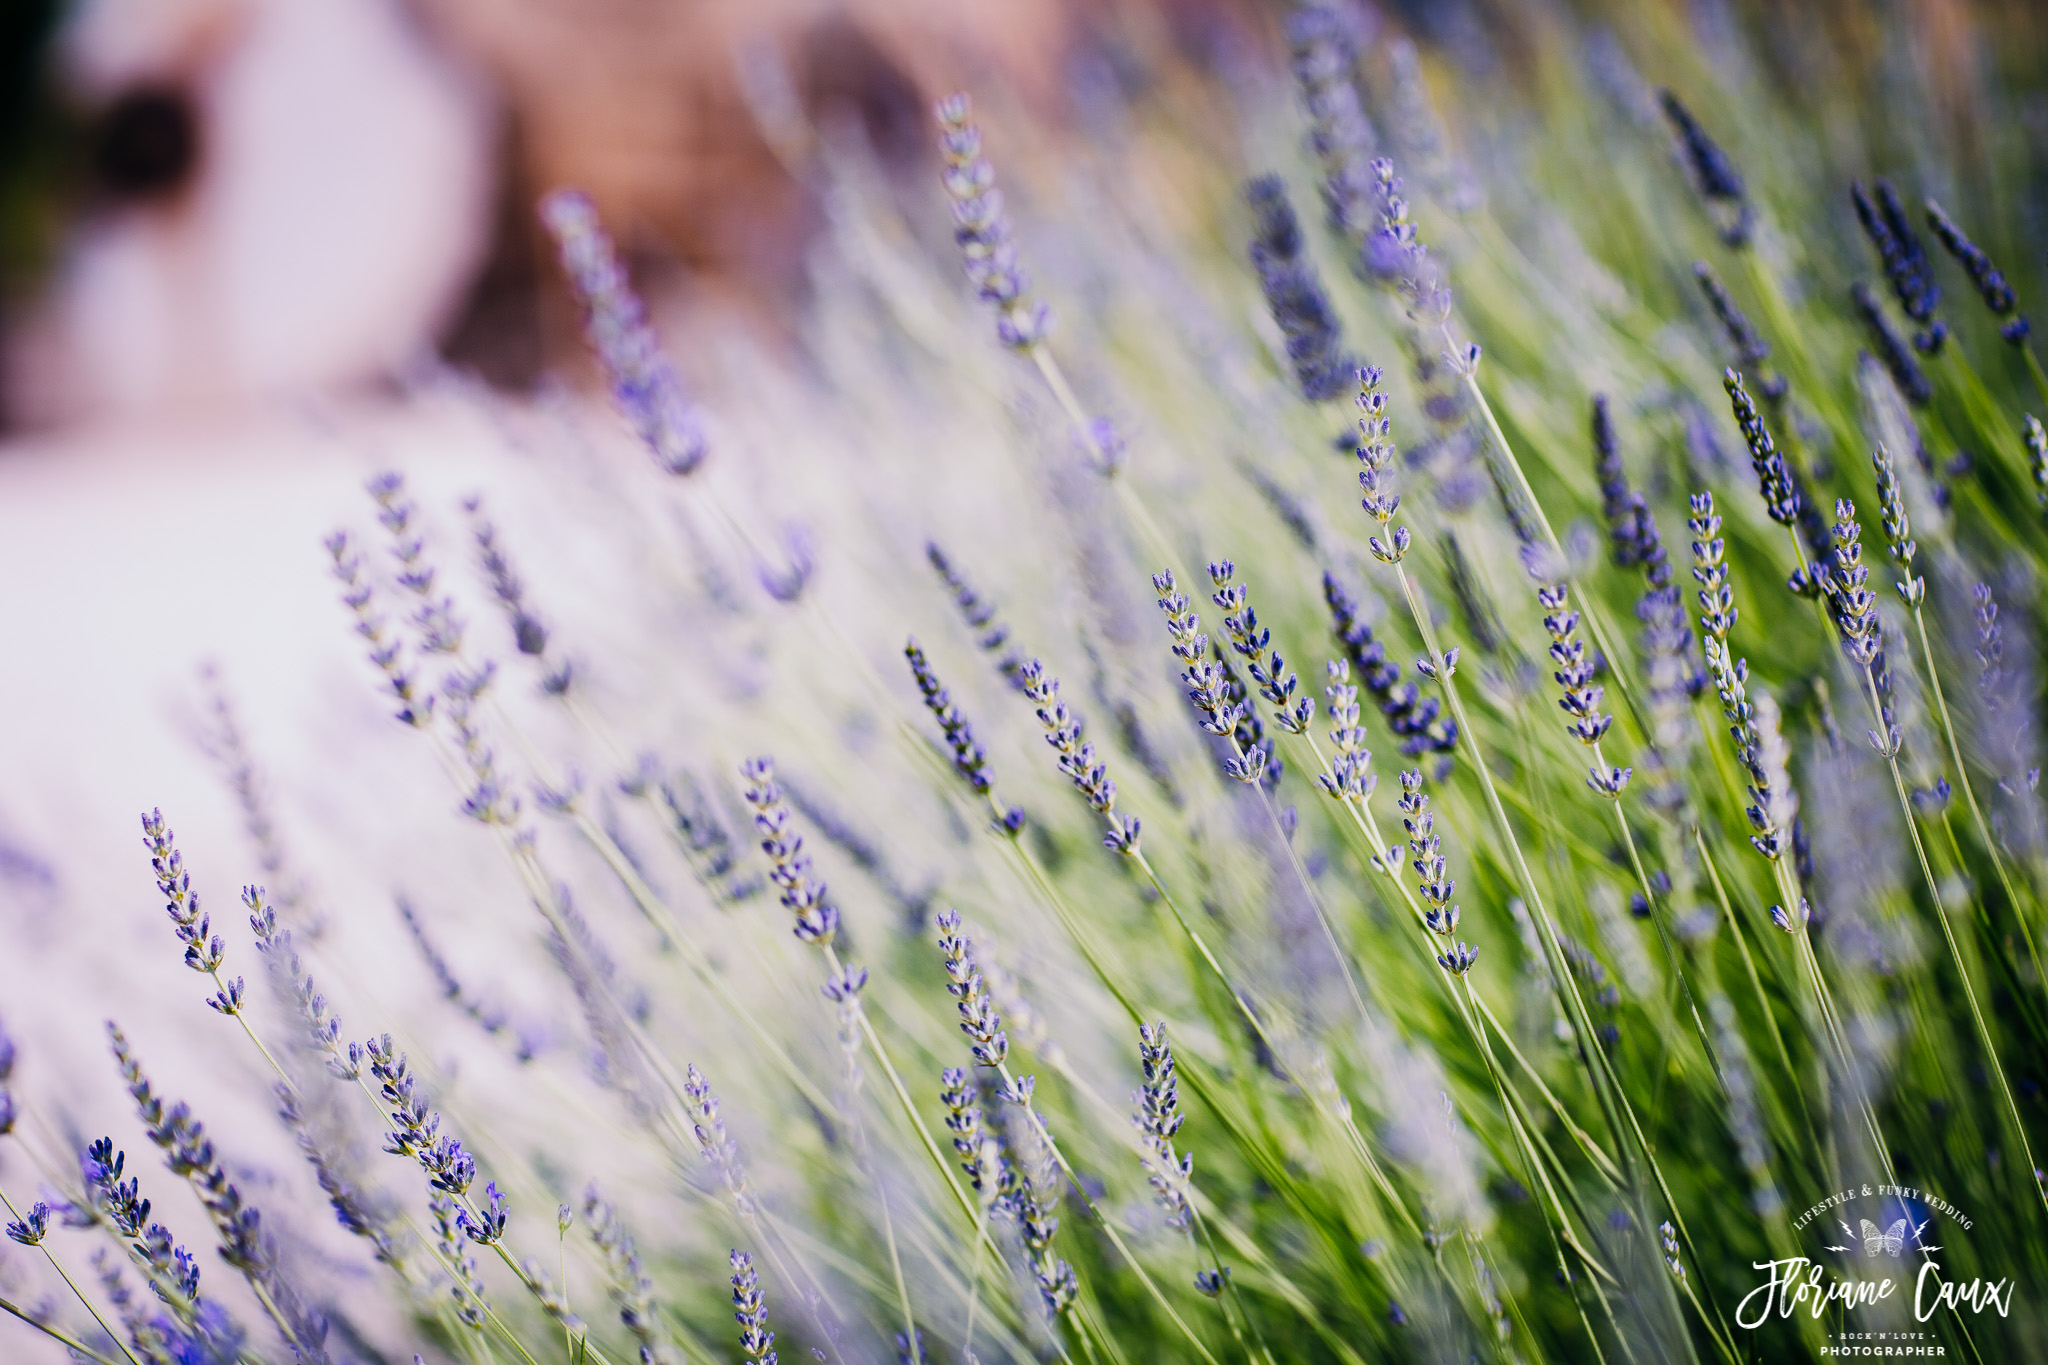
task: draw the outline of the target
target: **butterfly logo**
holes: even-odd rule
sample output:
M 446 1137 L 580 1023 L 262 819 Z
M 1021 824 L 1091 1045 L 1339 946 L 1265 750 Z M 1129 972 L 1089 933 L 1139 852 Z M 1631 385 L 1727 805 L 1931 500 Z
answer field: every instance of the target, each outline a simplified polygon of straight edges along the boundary
M 1867 1255 L 1873 1257 L 1883 1251 L 1895 1256 L 1901 1255 L 1908 1240 L 1913 1242 L 1917 1250 L 1929 1253 L 1941 1250 L 1939 1246 L 1926 1243 L 1922 1236 L 1928 1224 L 1922 1221 L 1907 1232 L 1905 1218 L 1894 1222 L 1888 1230 L 1882 1232 L 1868 1220 L 1861 1220 L 1863 1230 L 1861 1235 Z M 1858 1233 L 1841 1220 L 1836 1220 L 1851 1243 L 1858 1239 Z M 1851 1253 L 1851 1246 L 1829 1244 L 1824 1249 L 1838 1253 Z
M 1892 1223 L 1888 1229 L 1882 1232 L 1868 1219 L 1860 1219 L 1863 1244 L 1867 1256 L 1874 1257 L 1882 1253 L 1895 1257 L 1901 1256 L 1908 1225 L 1906 1218 L 1900 1218 Z

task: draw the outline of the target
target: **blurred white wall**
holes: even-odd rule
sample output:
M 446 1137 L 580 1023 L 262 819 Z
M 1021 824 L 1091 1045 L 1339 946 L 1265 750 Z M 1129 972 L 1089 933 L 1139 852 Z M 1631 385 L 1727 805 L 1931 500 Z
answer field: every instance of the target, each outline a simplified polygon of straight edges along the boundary
M 103 414 L 159 414 L 362 380 L 387 371 L 423 350 L 460 299 L 487 245 L 493 189 L 494 113 L 483 86 L 437 51 L 394 0 L 86 0 L 62 36 L 62 63 L 80 91 L 106 97 L 142 82 L 170 82 L 192 92 L 198 105 L 201 159 L 195 182 L 169 202 L 105 210 L 77 231 L 47 292 L 8 340 L 8 387 L 14 421 L 39 426 Z

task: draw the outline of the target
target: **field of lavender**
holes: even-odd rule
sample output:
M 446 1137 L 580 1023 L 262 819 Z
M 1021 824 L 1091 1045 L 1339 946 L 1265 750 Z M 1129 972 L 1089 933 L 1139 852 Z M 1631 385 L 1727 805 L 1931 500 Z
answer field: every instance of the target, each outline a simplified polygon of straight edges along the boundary
M 2047 302 L 2048 86 L 1983 44 L 1959 83 L 1903 6 L 1793 8 L 1751 25 L 1716 6 L 1622 6 L 1604 25 L 1534 2 L 1421 44 L 1364 10 L 1308 4 L 1195 54 L 1111 43 L 1073 81 L 1081 139 L 1038 131 L 1000 89 L 935 105 L 936 170 L 914 184 L 765 96 L 760 116 L 825 209 L 793 357 L 735 349 L 716 377 L 669 360 L 590 201 L 565 188 L 538 206 L 612 395 L 609 408 L 496 396 L 455 375 L 423 375 L 408 401 L 480 423 L 516 464 L 572 470 L 544 515 L 385 472 L 322 548 L 361 687 L 407 736 L 450 868 L 431 899 L 339 903 L 312 890 L 384 854 L 311 833 L 340 810 L 363 831 L 421 799 L 347 787 L 315 811 L 279 802 L 227 676 L 206 679 L 203 747 L 247 825 L 240 867 L 180 849 L 176 809 L 144 813 L 134 879 L 155 878 L 210 1056 L 172 1060 L 144 1006 L 124 999 L 98 1053 L 9 1002 L 0 1039 L 1 1356 L 110 1364 L 818 1362 L 1777 1361 L 1843 1353 L 2038 1360 L 2048 1327 L 2048 842 L 2037 787 L 2048 387 L 2025 310 Z M 133 1100 L 111 1133 L 73 1116 L 80 1088 Z M 582 445 L 629 436 L 638 457 L 598 478 Z

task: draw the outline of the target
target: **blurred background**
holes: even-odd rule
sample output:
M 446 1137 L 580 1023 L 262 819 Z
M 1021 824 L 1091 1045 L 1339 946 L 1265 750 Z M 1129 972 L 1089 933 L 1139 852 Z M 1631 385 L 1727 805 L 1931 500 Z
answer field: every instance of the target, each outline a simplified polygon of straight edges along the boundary
M 0 430 L 26 433 L 93 421 L 215 414 L 298 394 L 364 391 L 434 357 L 513 390 L 575 364 L 573 324 L 532 217 L 537 195 L 564 182 L 589 190 L 674 326 L 701 334 L 740 316 L 769 332 L 798 325 L 806 248 L 826 219 L 813 162 L 821 145 L 858 140 L 917 201 L 931 195 L 925 107 L 936 93 L 967 84 L 1008 102 L 1041 135 L 1080 132 L 1108 89 L 1128 98 L 1180 78 L 1226 84 L 1278 59 L 1280 6 L 1255 0 L 951 3 L 946 0 L 537 0 L 15 0 L 0 22 Z M 1946 127 L 1921 130 L 1928 144 L 1982 142 L 1975 86 L 2020 83 L 2040 64 L 2044 20 L 2029 0 L 1902 0 L 1742 6 L 1731 0 L 1531 4 L 1481 0 L 1413 0 L 1355 10 L 1361 32 L 1390 24 L 1421 40 L 1454 74 L 1493 71 L 1504 107 L 1542 78 L 1535 31 L 1564 22 L 1655 28 L 1675 15 L 1709 34 L 1763 20 L 1777 31 L 1759 49 L 1788 100 L 1840 114 L 1907 74 L 1930 90 Z
M 1053 125 L 1069 115 L 1080 56 L 1111 59 L 1137 35 L 1202 61 L 1220 44 L 1254 41 L 1258 15 L 1236 0 L 1191 0 L 1159 6 L 961 5 L 931 0 L 504 4 L 489 0 L 83 0 L 28 0 L 8 8 L 4 140 L 5 424 L 20 431 L 118 415 L 192 413 L 287 394 L 371 383 L 437 354 L 508 387 L 526 387 L 564 357 L 556 348 L 573 319 L 551 288 L 531 206 L 548 186 L 580 184 L 656 283 L 787 325 L 805 244 L 822 217 L 804 182 L 811 137 L 856 138 L 926 190 L 928 101 L 963 81 L 998 87 Z

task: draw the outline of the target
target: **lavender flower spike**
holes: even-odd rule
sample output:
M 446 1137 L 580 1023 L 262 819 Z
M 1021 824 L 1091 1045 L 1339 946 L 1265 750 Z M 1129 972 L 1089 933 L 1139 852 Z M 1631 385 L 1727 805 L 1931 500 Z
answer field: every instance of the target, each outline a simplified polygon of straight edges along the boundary
M 1880 177 L 1875 183 L 1874 198 L 1859 181 L 1851 184 L 1851 197 L 1858 220 L 1877 253 L 1891 290 L 1906 314 L 1923 329 L 1915 335 L 1913 345 L 1921 354 L 1938 355 L 1947 337 L 1947 326 L 1932 316 L 1941 292 L 1933 278 L 1931 263 L 1893 184 Z
M 1844 650 L 1855 663 L 1868 669 L 1875 661 L 1879 647 L 1876 595 L 1867 587 L 1869 569 L 1861 563 L 1860 529 L 1852 500 L 1845 498 L 1836 500 L 1835 559 L 1823 583 L 1836 605 L 1836 617 L 1842 631 Z
M 1137 818 L 1115 814 L 1116 783 L 1107 776 L 1106 765 L 1097 762 L 1093 743 L 1081 741 L 1079 723 L 1059 697 L 1059 680 L 1046 673 L 1040 660 L 1033 659 L 1018 672 L 1027 697 L 1037 704 L 1036 714 L 1046 732 L 1047 742 L 1057 751 L 1059 770 L 1069 777 L 1091 806 L 1109 825 L 1103 844 L 1112 850 L 1132 856 L 1139 851 L 1141 823 Z
M 329 1069 L 340 1079 L 354 1079 L 353 1064 L 347 1061 L 340 1043 L 340 1023 L 323 995 L 319 993 L 293 946 L 291 930 L 279 926 L 275 909 L 266 902 L 264 888 L 250 885 L 243 890 L 243 901 L 259 949 L 281 980 L 291 988 L 305 1032 L 305 1039 L 325 1057 Z
M 1905 340 L 1894 328 L 1884 312 L 1879 296 L 1868 284 L 1859 281 L 1851 288 L 1851 302 L 1864 324 L 1878 357 L 1892 377 L 1901 394 L 1914 406 L 1926 406 L 1933 398 L 1932 384 Z
M 1447 342 L 1451 340 L 1449 321 L 1454 298 L 1442 270 L 1431 260 L 1427 247 L 1421 240 L 1391 160 L 1382 156 L 1371 163 L 1380 211 L 1380 225 L 1367 247 L 1369 267 L 1377 274 L 1393 279 L 1408 306 L 1408 315 L 1419 324 L 1440 328 Z M 1469 377 L 1479 364 L 1480 348 L 1474 343 L 1445 353 L 1443 359 L 1458 374 Z
M 1176 1154 L 1172 1141 L 1186 1117 L 1179 1111 L 1176 1067 L 1164 1022 L 1139 1026 L 1142 1088 L 1132 1096 L 1136 1110 L 1133 1121 L 1147 1150 L 1141 1159 L 1156 1198 L 1165 1212 L 1167 1226 L 1186 1235 L 1192 1229 L 1193 1211 L 1188 1192 L 1193 1168 L 1192 1154 Z
M 752 1219 L 755 1206 L 737 1144 L 730 1136 L 719 1111 L 719 1101 L 703 1072 L 693 1063 L 688 1063 L 683 1087 L 688 1104 L 694 1133 L 703 1156 L 725 1183 L 742 1217 Z
M 803 851 L 802 836 L 796 832 L 779 785 L 775 782 L 773 760 L 765 756 L 743 762 L 741 772 L 748 784 L 744 796 L 754 811 L 754 824 L 771 863 L 770 876 L 779 890 L 781 902 L 795 917 L 794 933 L 800 941 L 829 948 L 838 931 L 839 913 L 827 898 L 827 885 L 812 875 L 811 859 Z
M 1889 554 L 1904 576 L 1893 585 L 1906 605 L 1917 608 L 1924 600 L 1926 588 L 1924 577 L 1915 574 L 1913 566 L 1918 547 L 1912 536 L 1912 529 L 1896 464 L 1890 451 L 1881 442 L 1872 451 L 1872 462 Z
M 1160 595 L 1157 601 L 1166 618 L 1173 653 L 1185 666 L 1180 676 L 1188 697 L 1202 717 L 1200 726 L 1211 734 L 1231 740 L 1233 755 L 1225 759 L 1225 772 L 1246 785 L 1256 785 L 1263 776 L 1267 755 L 1263 745 L 1241 750 L 1233 737 L 1249 703 L 1231 700 L 1228 669 L 1221 663 L 1208 660 L 1208 637 L 1200 631 L 1200 620 L 1186 596 L 1178 591 L 1170 569 L 1153 576 L 1153 585 Z
M 327 1320 L 305 1308 L 292 1286 L 280 1275 L 273 1241 L 262 1229 L 261 1213 L 246 1201 L 228 1176 L 211 1139 L 184 1103 L 164 1104 L 133 1054 L 124 1033 L 110 1021 L 107 1028 L 115 1059 L 150 1140 L 165 1152 L 168 1169 L 191 1184 L 214 1227 L 222 1260 L 242 1273 L 268 1300 L 302 1365 L 328 1365 L 322 1345 L 327 1328 Z
M 735 1249 L 730 1254 L 732 1297 L 736 1320 L 740 1325 L 740 1343 L 746 1360 L 756 1365 L 776 1365 L 777 1355 L 773 1348 L 774 1334 L 768 1330 L 764 1302 L 758 1286 L 758 1277 L 748 1253 Z
M 1607 526 L 1611 562 L 1618 568 L 1628 568 L 1639 562 L 1641 551 L 1636 538 L 1636 510 L 1644 500 L 1630 486 L 1617 443 L 1608 400 L 1605 394 L 1595 394 L 1592 401 L 1591 433 L 1595 454 L 1595 471 L 1602 497 L 1602 516 Z
M 647 320 L 644 306 L 636 295 L 589 198 L 578 190 L 560 189 L 541 201 L 539 217 L 556 241 L 564 270 L 585 311 L 588 337 L 611 384 L 615 402 L 664 472 L 678 476 L 691 474 L 708 454 L 706 437 L 697 414 Z
M 1441 851 L 1441 841 L 1434 831 L 1428 796 L 1422 790 L 1422 773 L 1411 770 L 1401 773 L 1402 794 L 1398 802 L 1410 840 L 1408 847 L 1422 896 L 1430 907 L 1423 915 L 1427 928 L 1445 941 L 1437 957 L 1440 967 L 1452 976 L 1465 976 L 1477 961 L 1478 949 L 1455 938 L 1460 908 L 1451 900 L 1456 882 L 1446 876 L 1447 865 Z
M 1381 387 L 1382 370 L 1367 365 L 1357 371 L 1360 440 L 1356 453 L 1361 465 L 1359 484 L 1364 495 L 1360 505 L 1378 523 L 1382 534 L 1369 537 L 1369 547 L 1376 558 L 1391 565 L 1403 559 L 1412 539 L 1407 527 L 1397 525 L 1388 530 L 1401 499 L 1392 482 L 1392 468 L 1395 449 L 1391 440 L 1387 398 Z
M 365 1043 L 362 1051 L 393 1125 L 386 1138 L 385 1151 L 415 1160 L 426 1174 L 433 1189 L 454 1198 L 454 1226 L 479 1245 L 493 1245 L 502 1240 L 508 1218 L 507 1204 L 494 1182 L 486 1182 L 484 1204 L 478 1205 L 468 1193 L 478 1173 L 476 1162 L 456 1139 L 440 1131 L 440 1115 L 430 1111 L 409 1070 L 406 1055 L 395 1049 L 388 1035 Z
M 1924 202 L 1930 230 L 1966 272 L 1989 310 L 2002 321 L 2001 336 L 2015 347 L 2024 345 L 2030 331 L 2028 319 L 2017 311 L 2017 299 L 2006 278 L 1984 251 L 1969 238 L 1938 203 L 1930 198 Z
M 1001 1027 L 1001 1016 L 988 995 L 974 960 L 971 940 L 960 933 L 961 917 L 950 909 L 939 912 L 935 920 L 948 978 L 948 991 L 956 998 L 961 1030 L 968 1037 L 975 1062 L 984 1067 L 997 1068 L 1003 1066 L 1008 1054 L 1008 1040 Z
M 1580 614 L 1567 608 L 1568 587 L 1561 583 L 1538 590 L 1539 602 L 1547 612 L 1543 622 L 1551 637 L 1550 655 L 1557 668 L 1554 677 L 1563 690 L 1560 706 L 1572 719 L 1567 731 L 1591 749 L 1598 760 L 1600 741 L 1611 725 L 1613 716 L 1600 710 L 1605 688 L 1593 681 L 1595 671 L 1586 658 L 1584 644 L 1576 635 Z M 1608 798 L 1618 798 L 1630 779 L 1633 768 L 1611 768 L 1598 761 L 1589 771 L 1588 785 Z
M 202 911 L 198 896 L 191 891 L 189 873 L 185 870 L 181 853 L 175 846 L 174 837 L 159 809 L 141 816 L 146 846 L 150 851 L 153 871 L 176 937 L 185 945 L 185 965 L 212 978 L 217 988 L 206 1003 L 222 1015 L 239 1015 L 245 1003 L 245 982 L 240 976 L 226 981 L 219 974 L 226 953 L 223 939 L 211 933 L 210 917 Z
M 613 1207 L 593 1183 L 587 1187 L 584 1198 L 584 1212 L 592 1241 L 603 1257 L 612 1300 L 618 1308 L 620 1321 L 639 1342 L 643 1364 L 668 1365 L 669 1359 L 652 1281 L 648 1278 L 633 1238 Z
M 1740 174 L 1722 149 L 1706 132 L 1686 106 L 1669 88 L 1658 92 L 1659 103 L 1678 136 L 1683 158 L 1694 187 L 1714 215 L 1716 228 L 1726 246 L 1740 249 L 1750 243 L 1753 215 Z
M 1307 257 L 1299 222 L 1279 175 L 1266 175 L 1251 181 L 1245 193 L 1256 219 L 1249 253 L 1271 315 L 1281 331 L 1297 389 L 1305 400 L 1316 404 L 1335 397 L 1345 390 L 1354 368 L 1343 352 L 1342 329 L 1312 262 Z
M 1268 649 L 1271 632 L 1259 625 L 1254 609 L 1249 606 L 1247 588 L 1232 582 L 1235 566 L 1227 559 L 1209 564 L 1208 569 L 1215 590 L 1211 600 L 1226 613 L 1222 621 L 1235 652 L 1247 660 L 1247 668 L 1262 698 L 1273 706 L 1275 723 L 1289 734 L 1306 735 L 1316 707 L 1311 697 L 1294 697 L 1299 681 L 1277 649 Z
M 977 795 L 991 799 L 993 781 L 984 750 L 976 741 L 971 726 L 940 682 L 919 643 L 912 637 L 906 643 L 905 654 L 924 703 L 940 724 L 956 771 Z M 1024 824 L 1023 810 L 1014 807 L 1003 813 L 999 824 L 1004 833 L 1016 835 Z
M 951 202 L 955 233 L 967 273 L 982 300 L 996 307 L 998 338 L 1013 351 L 1030 352 L 1043 342 L 1051 329 L 1050 309 L 1028 297 L 1028 278 L 1018 262 L 1017 251 L 993 167 L 981 153 L 981 133 L 971 118 L 971 102 L 966 92 L 957 92 L 938 102 L 934 109 L 944 163 L 940 177 Z
M 1724 371 L 1724 387 L 1730 398 L 1732 410 L 1746 442 L 1769 516 L 1778 523 L 1789 528 L 1799 519 L 1802 508 L 1800 491 L 1789 466 L 1775 445 L 1744 385 L 1743 376 L 1731 368 Z
M 1359 721 L 1358 688 L 1349 682 L 1350 670 L 1348 661 L 1340 659 L 1327 662 L 1327 713 L 1332 723 L 1328 736 L 1335 750 L 1328 773 L 1319 774 L 1317 780 L 1325 794 L 1340 801 L 1352 800 L 1361 801 L 1370 796 L 1377 784 L 1377 775 L 1370 772 L 1371 752 L 1365 746 L 1365 732 Z
M 1787 395 L 1790 386 L 1783 375 L 1763 368 L 1771 349 L 1728 292 L 1710 265 L 1703 261 L 1695 261 L 1693 268 L 1697 280 L 1715 316 L 1735 353 L 1736 364 L 1743 371 L 1756 376 L 1759 393 L 1774 411 Z
M 1330 225 L 1358 250 L 1351 268 L 1362 273 L 1370 268 L 1363 251 L 1373 226 L 1374 183 L 1369 161 L 1376 136 L 1352 80 L 1358 54 L 1345 17 L 1329 7 L 1313 3 L 1296 10 L 1286 22 L 1292 69 L 1310 125 L 1308 144 L 1323 172 L 1321 190 Z

